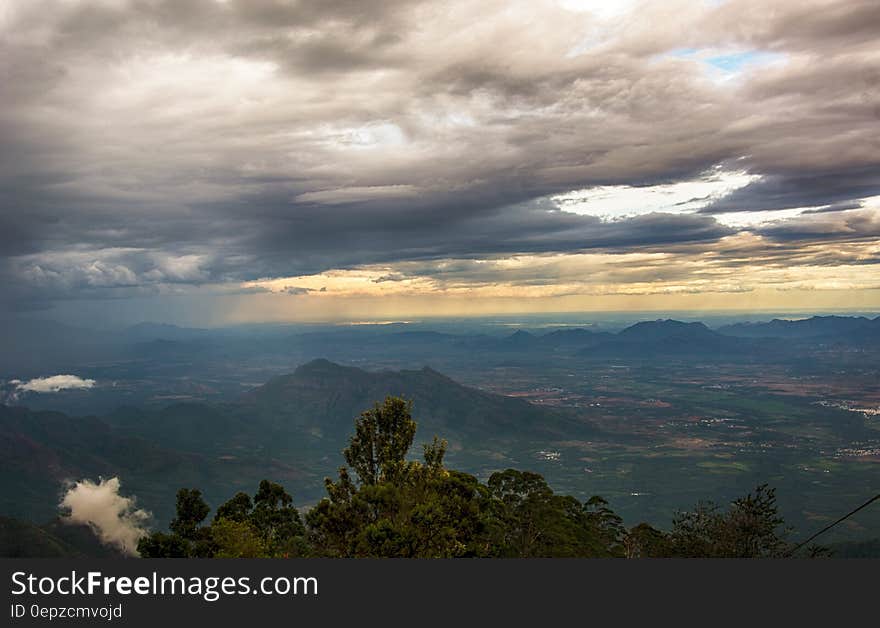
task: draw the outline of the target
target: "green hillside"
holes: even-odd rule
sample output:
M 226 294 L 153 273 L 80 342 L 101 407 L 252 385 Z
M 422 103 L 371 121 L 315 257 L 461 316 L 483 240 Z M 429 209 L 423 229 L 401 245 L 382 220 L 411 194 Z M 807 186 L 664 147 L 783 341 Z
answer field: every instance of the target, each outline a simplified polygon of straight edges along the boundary
M 0 516 L 0 557 L 7 558 L 25 557 L 36 558 L 82 558 L 87 557 L 100 558 L 121 557 L 120 553 L 113 549 L 100 543 L 89 527 L 66 523 L 57 518 L 42 526 L 26 521 Z
M 494 469 L 513 448 L 548 442 L 554 438 L 593 434 L 594 427 L 565 413 L 464 386 L 431 369 L 370 372 L 317 359 L 246 394 L 235 404 L 178 403 L 158 410 L 122 408 L 104 417 L 72 417 L 56 412 L 38 412 L 19 407 L 0 407 L 0 510 L 3 514 L 38 521 L 54 517 L 64 482 L 84 478 L 121 477 L 126 493 L 136 495 L 139 503 L 163 523 L 172 515 L 170 501 L 178 485 L 200 485 L 210 501 L 219 501 L 231 490 L 243 489 L 265 477 L 272 477 L 291 487 L 305 500 L 318 499 L 323 489 L 323 478 L 335 471 L 334 455 L 343 447 L 352 421 L 362 410 L 388 395 L 401 395 L 414 401 L 420 426 L 417 441 L 429 441 L 434 434 L 444 434 L 450 439 L 450 459 L 459 460 L 465 455 L 468 468 Z

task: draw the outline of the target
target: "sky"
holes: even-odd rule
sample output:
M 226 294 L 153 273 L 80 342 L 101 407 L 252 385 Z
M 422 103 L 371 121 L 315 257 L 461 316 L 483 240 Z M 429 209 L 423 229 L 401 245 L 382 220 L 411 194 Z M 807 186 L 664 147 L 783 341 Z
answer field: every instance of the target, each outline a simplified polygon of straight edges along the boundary
M 615 310 L 880 309 L 880 4 L 874 0 L 451 1 L 367 0 L 1 0 L 0 13 L 0 308 L 5 314 L 116 323 L 149 320 L 206 324 Z

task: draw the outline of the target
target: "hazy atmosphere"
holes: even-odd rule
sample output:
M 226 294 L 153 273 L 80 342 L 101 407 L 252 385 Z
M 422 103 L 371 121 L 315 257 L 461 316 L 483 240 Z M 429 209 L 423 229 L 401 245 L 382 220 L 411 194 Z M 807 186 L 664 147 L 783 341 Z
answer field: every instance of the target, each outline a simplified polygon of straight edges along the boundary
M 0 557 L 346 558 L 361 557 L 475 558 L 880 557 L 880 2 L 873 0 L 0 0 Z
M 601 310 L 876 309 L 880 303 L 880 49 L 880 7 L 874 0 L 730 0 L 481 2 L 220 0 L 7 0 L 0 5 L 0 298 L 5 311 L 80 321 L 126 323 L 154 320 L 211 325 L 242 322 Z

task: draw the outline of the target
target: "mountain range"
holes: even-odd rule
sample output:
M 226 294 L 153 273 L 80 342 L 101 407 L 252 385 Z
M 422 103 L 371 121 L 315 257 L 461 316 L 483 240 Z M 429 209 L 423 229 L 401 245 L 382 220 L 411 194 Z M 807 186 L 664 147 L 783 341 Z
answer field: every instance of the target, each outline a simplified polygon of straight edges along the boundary
M 857 317 L 837 316 L 816 316 L 805 319 L 791 320 L 774 319 L 768 322 L 753 322 L 739 323 L 723 326 L 718 329 L 719 333 L 731 336 L 757 338 L 816 338 L 823 337 L 832 338 L 837 337 L 841 338 L 856 337 L 860 334 L 867 336 L 874 336 L 880 328 L 880 317 L 872 319 L 861 316 Z
M 400 359 L 424 363 L 426 357 L 497 355 L 502 358 L 526 353 L 593 355 L 588 349 L 602 347 L 594 354 L 599 357 L 629 356 L 658 354 L 714 356 L 754 358 L 764 355 L 800 355 L 822 345 L 856 348 L 880 346 L 880 317 L 848 316 L 816 316 L 804 319 L 726 324 L 712 329 L 702 323 L 687 323 L 669 319 L 636 323 L 617 332 L 593 328 L 564 328 L 541 332 L 522 328 L 506 336 L 477 330 L 451 333 L 421 328 L 425 325 L 353 326 L 310 331 L 302 327 L 283 326 L 207 329 L 187 328 L 166 324 L 145 323 L 117 331 L 98 331 L 46 321 L 16 319 L 0 323 L 0 341 L 6 350 L 0 353 L 0 376 L 5 372 L 11 377 L 34 375 L 47 370 L 58 372 L 83 366 L 126 362 L 133 367 L 153 362 L 181 365 L 181 372 L 190 372 L 194 363 L 209 365 L 229 361 L 281 359 L 294 355 L 301 362 L 320 357 L 341 361 L 391 353 Z M 794 344 L 782 341 L 768 347 L 766 340 L 798 341 Z
M 464 386 L 431 369 L 371 372 L 317 359 L 244 394 L 234 402 L 220 404 L 178 403 L 156 410 L 123 407 L 103 417 L 72 417 L 61 413 L 34 411 L 21 407 L 0 406 L 0 496 L 0 513 L 38 520 L 48 519 L 55 511 L 63 483 L 72 479 L 120 476 L 126 487 L 152 509 L 173 503 L 173 494 L 179 486 L 201 486 L 210 497 L 223 498 L 236 489 L 249 490 L 265 477 L 304 488 L 306 497 L 319 495 L 322 478 L 334 470 L 357 415 L 388 395 L 400 395 L 412 400 L 418 425 L 417 442 L 427 442 L 435 435 L 451 440 L 453 450 L 462 449 L 465 442 L 484 450 L 489 442 L 496 450 L 526 439 L 550 440 L 556 437 L 593 434 L 596 428 L 568 413 Z M 158 510 L 158 518 L 167 518 L 170 513 Z

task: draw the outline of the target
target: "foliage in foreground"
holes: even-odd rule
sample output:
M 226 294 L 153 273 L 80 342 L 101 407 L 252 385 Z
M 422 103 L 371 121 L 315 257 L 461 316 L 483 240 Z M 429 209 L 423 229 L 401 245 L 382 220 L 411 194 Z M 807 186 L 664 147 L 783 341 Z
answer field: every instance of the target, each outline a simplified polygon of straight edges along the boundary
M 700 503 L 693 511 L 678 513 L 668 533 L 643 523 L 628 530 L 602 497 L 593 497 L 583 503 L 573 497 L 555 494 L 539 474 L 511 469 L 493 474 L 484 485 L 471 475 L 444 467 L 446 442 L 436 439 L 423 447 L 422 461 L 406 460 L 417 429 L 410 402 L 390 396 L 356 419 L 355 433 L 343 453 L 347 466 L 339 469 L 337 480 L 325 479 L 327 495 L 302 518 L 284 488 L 265 479 L 253 497 L 241 492 L 218 508 L 211 522 L 206 522 L 210 509 L 197 489 L 181 489 L 177 495 L 177 512 L 168 533 L 156 532 L 141 540 L 138 549 L 143 557 L 533 557 L 782 557 L 790 551 L 782 518 L 778 514 L 774 490 L 764 485 L 723 509 L 711 503 Z

